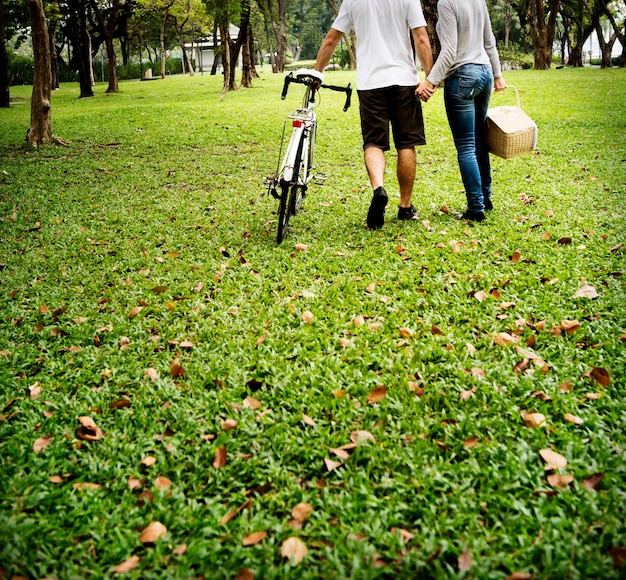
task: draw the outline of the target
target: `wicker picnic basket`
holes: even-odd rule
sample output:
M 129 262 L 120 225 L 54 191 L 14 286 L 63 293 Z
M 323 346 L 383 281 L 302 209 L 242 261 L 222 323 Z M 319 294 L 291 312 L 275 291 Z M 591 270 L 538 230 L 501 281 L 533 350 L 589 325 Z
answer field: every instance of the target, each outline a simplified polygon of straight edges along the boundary
M 520 108 L 519 90 L 510 84 L 508 87 L 515 90 L 517 106 L 502 106 L 489 109 L 487 117 L 487 139 L 489 152 L 506 159 L 531 152 L 536 148 L 538 129 L 534 121 Z

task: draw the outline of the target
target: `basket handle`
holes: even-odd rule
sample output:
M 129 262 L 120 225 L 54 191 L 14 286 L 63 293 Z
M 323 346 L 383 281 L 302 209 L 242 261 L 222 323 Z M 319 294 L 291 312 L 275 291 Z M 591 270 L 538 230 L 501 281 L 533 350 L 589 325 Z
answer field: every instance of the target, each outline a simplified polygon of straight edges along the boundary
M 511 88 L 515 91 L 516 101 L 516 103 L 517 107 L 521 109 L 520 100 L 519 91 L 516 86 L 509 84 L 508 83 L 506 89 Z

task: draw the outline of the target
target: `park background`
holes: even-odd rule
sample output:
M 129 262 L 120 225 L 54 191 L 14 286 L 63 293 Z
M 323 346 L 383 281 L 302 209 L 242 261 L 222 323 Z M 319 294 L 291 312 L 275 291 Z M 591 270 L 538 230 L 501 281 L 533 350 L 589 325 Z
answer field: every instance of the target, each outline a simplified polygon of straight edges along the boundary
M 573 67 L 507 71 L 505 79 L 519 88 L 522 107 L 538 123 L 540 140 L 534 153 L 508 160 L 493 158 L 495 208 L 485 223 L 470 225 L 453 217 L 464 208 L 464 195 L 440 91 L 424 107 L 428 145 L 420 149 L 414 200 L 421 220 L 399 223 L 391 210 L 383 230 L 371 233 L 364 224 L 370 192 L 362 161 L 357 107 L 342 112 L 343 96 L 325 91 L 319 107 L 318 168 L 328 179 L 311 187 L 303 212 L 294 217 L 283 245 L 275 245 L 276 203 L 263 188 L 263 179 L 275 171 L 284 118 L 301 100 L 295 89 L 281 102 L 283 77 L 265 63 L 249 87 L 225 92 L 221 74 L 169 75 L 151 82 L 122 81 L 114 93 L 107 82 L 90 85 L 94 96 L 80 99 L 81 83 L 67 82 L 51 93 L 53 141 L 34 149 L 23 141 L 30 121 L 31 86 L 12 86 L 10 107 L 0 110 L 0 397 L 0 574 L 8 578 L 163 578 L 621 578 L 624 572 L 626 468 L 624 239 L 626 179 L 624 68 Z M 355 83 L 354 70 L 328 71 L 333 84 Z M 513 103 L 512 92 L 494 95 L 493 106 Z M 392 197 L 394 162 L 391 155 L 388 177 Z

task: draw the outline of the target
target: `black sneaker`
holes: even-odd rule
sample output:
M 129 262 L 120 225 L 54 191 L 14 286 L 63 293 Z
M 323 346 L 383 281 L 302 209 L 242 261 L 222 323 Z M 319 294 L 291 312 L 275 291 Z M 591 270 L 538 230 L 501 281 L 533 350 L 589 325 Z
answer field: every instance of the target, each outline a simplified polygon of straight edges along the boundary
M 484 200 L 484 205 L 485 211 L 489 211 L 493 210 L 493 204 L 490 198 Z
M 398 211 L 398 220 L 418 220 L 419 216 L 417 211 L 413 205 L 411 205 L 407 208 L 399 206 Z
M 475 222 L 481 222 L 485 220 L 485 215 L 483 211 L 479 211 L 475 212 L 475 211 L 466 210 L 460 217 L 461 220 L 467 220 Z
M 370 205 L 367 216 L 367 224 L 370 229 L 378 229 L 382 227 L 384 223 L 384 215 L 386 206 L 388 201 L 388 197 L 385 189 L 381 186 L 375 190 Z

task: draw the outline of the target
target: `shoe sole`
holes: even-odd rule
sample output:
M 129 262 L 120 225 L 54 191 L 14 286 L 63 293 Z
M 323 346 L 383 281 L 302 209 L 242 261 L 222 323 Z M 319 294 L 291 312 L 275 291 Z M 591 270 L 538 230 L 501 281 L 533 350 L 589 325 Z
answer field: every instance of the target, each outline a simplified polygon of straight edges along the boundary
M 388 202 L 388 197 L 386 196 L 378 195 L 373 197 L 368 211 L 367 220 L 367 224 L 370 229 L 378 229 L 382 227 L 384 223 L 384 215 L 386 206 Z

